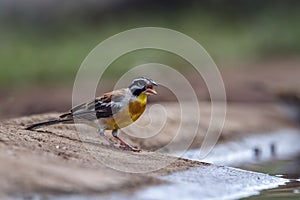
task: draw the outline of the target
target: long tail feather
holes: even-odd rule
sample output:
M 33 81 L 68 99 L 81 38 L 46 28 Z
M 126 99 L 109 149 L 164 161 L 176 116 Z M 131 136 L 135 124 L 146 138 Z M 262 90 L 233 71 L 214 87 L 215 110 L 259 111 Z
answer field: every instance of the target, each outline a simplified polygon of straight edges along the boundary
M 26 128 L 25 130 L 32 130 L 46 126 L 57 124 L 62 123 L 69 121 L 70 120 L 66 120 L 56 119 L 57 120 L 52 120 L 39 123 L 34 124 L 27 127 Z

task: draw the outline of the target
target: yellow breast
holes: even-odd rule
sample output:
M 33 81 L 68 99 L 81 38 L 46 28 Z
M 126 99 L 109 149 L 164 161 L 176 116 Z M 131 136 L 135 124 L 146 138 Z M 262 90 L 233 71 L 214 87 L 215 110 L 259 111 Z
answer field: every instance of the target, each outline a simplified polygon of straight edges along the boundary
M 133 122 L 137 120 L 142 114 L 144 111 L 146 107 L 147 101 L 147 95 L 143 94 L 141 94 L 137 99 L 137 101 L 131 101 L 129 104 L 129 112 L 131 116 L 131 118 Z
M 132 101 L 129 102 L 128 106 L 117 113 L 114 116 L 110 118 L 100 119 L 101 123 L 106 125 L 106 129 L 109 130 L 122 128 L 127 126 L 131 124 L 139 118 L 143 113 L 146 107 L 147 101 L 147 95 L 143 94 L 141 94 L 136 100 Z
M 138 98 L 138 101 L 133 101 L 129 103 L 129 111 L 131 118 L 131 120 L 134 122 L 135 121 L 142 115 L 146 108 L 147 101 L 147 97 L 143 97 L 141 98 L 142 99 Z

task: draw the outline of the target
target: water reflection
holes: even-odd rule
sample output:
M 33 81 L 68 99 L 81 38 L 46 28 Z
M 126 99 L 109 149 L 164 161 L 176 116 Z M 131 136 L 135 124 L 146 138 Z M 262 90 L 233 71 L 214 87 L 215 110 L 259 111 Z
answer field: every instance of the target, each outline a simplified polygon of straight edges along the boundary
M 258 164 L 253 164 L 243 167 L 243 169 L 266 173 L 268 174 L 275 175 L 280 177 L 289 179 L 290 182 L 277 188 L 272 189 L 264 191 L 262 191 L 259 195 L 250 197 L 245 199 L 251 200 L 268 199 L 299 199 L 300 197 L 300 153 L 299 155 L 283 160 L 274 160 L 269 162 Z

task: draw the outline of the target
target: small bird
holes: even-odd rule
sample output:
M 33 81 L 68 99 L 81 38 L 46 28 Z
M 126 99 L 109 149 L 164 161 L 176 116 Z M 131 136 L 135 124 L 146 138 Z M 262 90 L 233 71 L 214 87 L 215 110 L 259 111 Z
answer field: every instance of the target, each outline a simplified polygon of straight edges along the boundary
M 52 120 L 31 125 L 26 128 L 26 130 L 31 130 L 55 124 L 72 124 L 77 123 L 90 125 L 98 129 L 98 133 L 112 146 L 131 151 L 139 152 L 140 150 L 130 145 L 118 136 L 118 129 L 125 127 L 131 124 L 139 118 L 145 110 L 147 102 L 147 97 L 150 95 L 155 95 L 158 93 L 153 89 L 158 84 L 150 78 L 141 77 L 133 80 L 129 87 L 113 91 L 106 93 L 101 96 L 96 98 L 91 101 L 80 104 L 74 107 L 67 113 L 60 115 L 58 119 Z M 112 130 L 112 136 L 121 142 L 121 146 L 118 146 L 104 134 L 105 130 Z

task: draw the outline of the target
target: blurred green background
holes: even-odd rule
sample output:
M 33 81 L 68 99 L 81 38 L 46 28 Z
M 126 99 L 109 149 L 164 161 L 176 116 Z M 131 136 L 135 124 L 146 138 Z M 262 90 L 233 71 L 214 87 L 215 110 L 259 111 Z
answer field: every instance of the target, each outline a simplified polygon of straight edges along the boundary
M 214 0 L 208 1 L 200 0 L 196 1 L 164 0 L 90 0 L 82 1 L 76 0 L 70 1 L 48 0 L 39 1 L 31 0 L 24 1 L 20 0 L 1 0 L 0 5 L 1 48 L 0 59 L 0 88 L 18 88 L 37 84 L 42 85 L 64 84 L 71 85 L 77 70 L 85 57 L 98 43 L 111 36 L 125 30 L 138 27 L 155 26 L 170 28 L 184 33 L 196 39 L 209 53 L 220 67 L 224 63 L 245 62 L 276 57 L 297 56 L 300 52 L 300 1 L 292 0 L 242 0 Z M 115 62 L 110 74 L 114 75 L 123 70 L 128 66 L 149 61 L 156 61 L 178 66 L 183 64 L 170 55 L 150 51 L 123 58 L 120 62 Z

